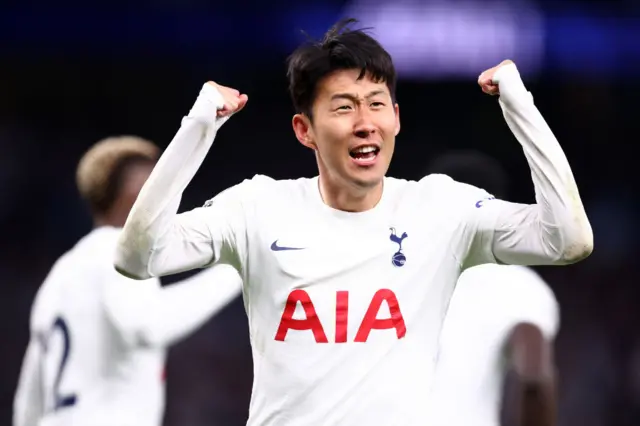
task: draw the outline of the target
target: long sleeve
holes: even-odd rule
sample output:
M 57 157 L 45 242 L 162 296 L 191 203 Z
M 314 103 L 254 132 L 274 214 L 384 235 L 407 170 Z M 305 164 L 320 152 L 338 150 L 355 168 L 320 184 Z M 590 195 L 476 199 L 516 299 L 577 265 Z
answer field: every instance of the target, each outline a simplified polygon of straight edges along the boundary
M 142 281 L 148 285 L 131 285 L 128 278 L 119 276 L 114 280 L 105 283 L 105 308 L 110 319 L 128 344 L 137 345 L 162 347 L 173 344 L 194 331 L 222 309 L 241 293 L 242 279 L 234 267 L 224 264 L 218 264 L 185 280 L 160 288 L 155 280 Z
M 511 64 L 498 69 L 494 78 L 500 89 L 500 105 L 508 126 L 521 145 L 529 165 L 534 186 L 536 202 L 533 206 L 488 199 L 477 203 L 473 209 L 476 223 L 474 242 L 475 251 L 470 252 L 469 265 L 483 263 L 483 251 L 490 251 L 492 259 L 501 263 L 526 265 L 574 263 L 588 256 L 593 248 L 593 233 L 581 200 L 575 180 L 565 154 L 543 117 L 534 104 L 532 95 L 526 90 L 515 65 Z
M 200 167 L 213 142 L 219 128 L 227 120 L 216 117 L 217 110 L 223 107 L 223 98 L 214 86 L 205 84 L 188 116 L 183 119 L 181 127 L 161 157 L 139 195 L 125 224 L 115 255 L 115 266 L 118 271 L 131 278 L 140 279 L 171 274 L 209 265 L 216 259 L 216 250 L 228 234 L 225 219 L 237 213 L 232 201 L 211 209 L 197 209 L 178 215 L 177 212 L 182 194 Z M 222 236 L 216 240 L 208 223 L 213 223 L 220 228 L 216 235 Z M 231 193 L 226 199 L 233 198 Z
M 42 348 L 40 343 L 33 336 L 28 345 L 24 358 L 14 399 L 13 412 L 13 426 L 37 426 L 43 414 L 43 407 L 44 403 L 42 395 L 41 372 L 41 362 Z

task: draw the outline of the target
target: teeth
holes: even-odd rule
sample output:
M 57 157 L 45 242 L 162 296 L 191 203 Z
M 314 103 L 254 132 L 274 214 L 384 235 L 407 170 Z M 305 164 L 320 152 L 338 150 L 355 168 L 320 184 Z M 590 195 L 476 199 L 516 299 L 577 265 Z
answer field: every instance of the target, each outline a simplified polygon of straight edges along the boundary
M 359 153 L 369 153 L 373 152 L 377 150 L 377 148 L 373 146 L 363 146 L 355 149 L 354 152 Z

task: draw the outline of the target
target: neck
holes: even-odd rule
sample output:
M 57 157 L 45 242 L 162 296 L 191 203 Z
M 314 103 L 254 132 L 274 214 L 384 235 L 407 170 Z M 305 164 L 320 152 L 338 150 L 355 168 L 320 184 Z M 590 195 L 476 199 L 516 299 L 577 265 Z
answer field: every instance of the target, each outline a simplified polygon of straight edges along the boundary
M 94 228 L 105 226 L 113 227 L 118 228 L 122 228 L 126 221 L 127 216 L 119 215 L 121 214 L 116 214 L 112 212 L 112 213 L 94 216 L 93 220 Z
M 363 212 L 374 208 L 379 202 L 382 196 L 383 188 L 383 181 L 381 181 L 373 187 L 356 187 L 353 185 L 344 185 L 344 183 L 339 184 L 334 182 L 324 174 L 320 174 L 319 181 L 319 188 L 322 199 L 325 204 L 335 209 L 348 212 Z

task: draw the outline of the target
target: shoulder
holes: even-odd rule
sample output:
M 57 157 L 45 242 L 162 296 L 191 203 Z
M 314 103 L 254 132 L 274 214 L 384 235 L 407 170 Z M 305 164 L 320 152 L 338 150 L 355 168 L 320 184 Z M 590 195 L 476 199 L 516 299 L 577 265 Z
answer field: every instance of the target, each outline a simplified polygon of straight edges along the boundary
M 270 194 L 284 192 L 289 193 L 306 192 L 310 186 L 317 182 L 317 178 L 278 179 L 274 179 L 264 175 L 255 175 L 251 180 L 245 180 L 245 185 L 250 185 L 253 190 L 263 191 Z
M 257 191 L 271 195 L 277 193 L 299 193 L 306 192 L 315 182 L 317 185 L 317 178 L 278 179 L 274 179 L 264 175 L 256 175 L 251 179 L 245 180 L 243 184 L 255 191 Z
M 297 194 L 303 194 L 309 187 L 313 179 L 305 178 L 278 180 L 264 175 L 256 174 L 251 179 L 246 179 L 239 183 L 226 189 L 214 197 L 205 202 L 204 207 L 208 207 L 221 201 L 237 202 L 243 204 L 254 202 L 264 199 L 272 199 L 275 197 L 289 196 Z
M 38 289 L 33 302 L 31 311 L 30 322 L 32 331 L 37 330 L 41 330 L 47 328 L 52 317 L 62 304 L 65 296 L 65 291 L 74 280 L 75 276 L 79 274 L 84 274 L 84 270 L 92 267 L 101 258 L 105 256 L 91 256 L 90 252 L 85 252 L 86 241 L 91 234 L 89 234 L 78 241 L 75 245 L 56 260 Z
M 417 181 L 410 181 L 392 178 L 385 178 L 385 195 L 388 189 L 390 195 L 396 203 L 408 206 L 413 210 L 428 211 L 434 213 L 439 212 L 451 218 L 460 218 L 472 214 L 481 207 L 485 201 L 493 198 L 487 192 L 474 186 L 461 183 L 454 180 L 448 176 L 441 174 L 430 174 Z
M 475 186 L 459 182 L 444 174 L 431 174 L 418 181 L 424 192 L 435 194 L 450 203 L 476 207 L 484 201 L 493 197 L 485 190 Z
M 56 260 L 39 289 L 34 304 L 34 311 L 39 306 L 49 304 L 67 294 L 73 294 L 74 286 L 79 286 L 83 289 L 97 288 L 107 276 L 113 273 L 117 274 L 111 262 L 120 232 L 120 228 L 110 228 L 106 227 L 93 230 L 82 238 L 69 250 Z
M 417 181 L 409 181 L 401 179 L 391 178 L 385 178 L 385 185 L 389 186 L 392 192 L 400 194 L 404 197 L 415 197 L 423 201 L 431 204 L 435 201 L 442 205 L 454 206 L 459 208 L 464 206 L 473 207 L 478 207 L 478 203 L 482 204 L 483 200 L 487 200 L 493 198 L 488 192 L 482 189 L 471 185 L 458 182 L 446 175 L 442 174 L 430 174 Z

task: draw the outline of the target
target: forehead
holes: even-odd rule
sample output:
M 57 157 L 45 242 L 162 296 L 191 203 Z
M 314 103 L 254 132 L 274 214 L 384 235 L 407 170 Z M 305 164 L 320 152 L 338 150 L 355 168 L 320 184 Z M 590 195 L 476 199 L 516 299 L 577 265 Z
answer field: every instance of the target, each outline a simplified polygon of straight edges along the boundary
M 386 94 L 390 94 L 387 86 L 385 82 L 374 82 L 371 78 L 370 74 L 366 73 L 362 78 L 358 79 L 361 73 L 360 69 L 353 69 L 349 70 L 339 70 L 332 73 L 327 76 L 319 82 L 317 90 L 318 99 L 325 98 L 330 98 L 337 93 L 346 93 L 363 96 L 372 91 L 383 90 Z

